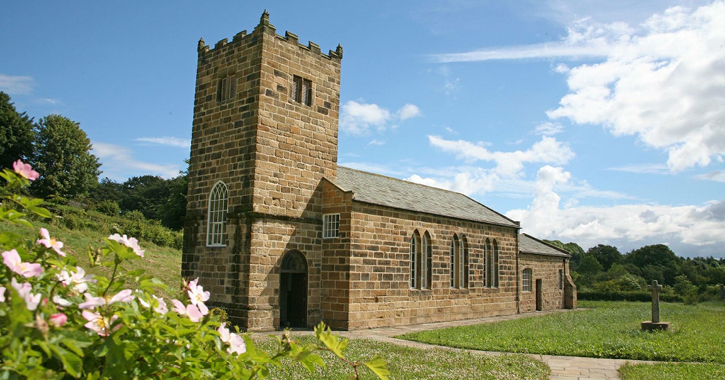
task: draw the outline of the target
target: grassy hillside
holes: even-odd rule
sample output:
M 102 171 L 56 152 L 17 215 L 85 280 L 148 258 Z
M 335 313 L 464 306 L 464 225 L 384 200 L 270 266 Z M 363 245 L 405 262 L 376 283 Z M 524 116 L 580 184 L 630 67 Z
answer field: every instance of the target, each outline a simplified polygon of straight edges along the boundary
M 14 233 L 25 239 L 38 239 L 40 227 L 48 229 L 51 235 L 65 244 L 63 251 L 77 260 L 77 264 L 90 273 L 109 275 L 107 268 L 99 267 L 89 270 L 89 261 L 88 257 L 89 247 L 95 249 L 101 246 L 103 239 L 114 233 L 126 234 L 138 238 L 140 246 L 146 250 L 144 258 L 131 261 L 127 266 L 126 270 L 141 269 L 165 282 L 170 287 L 166 290 L 159 290 L 158 294 L 166 297 L 175 296 L 180 287 L 181 251 L 170 246 L 161 246 L 154 243 L 151 239 L 150 230 L 156 230 L 157 235 L 155 240 L 175 245 L 175 238 L 179 241 L 181 233 L 169 230 L 145 220 L 111 217 L 95 212 L 69 206 L 49 206 L 53 213 L 62 215 L 49 220 L 33 220 L 34 229 L 0 221 L 0 231 Z

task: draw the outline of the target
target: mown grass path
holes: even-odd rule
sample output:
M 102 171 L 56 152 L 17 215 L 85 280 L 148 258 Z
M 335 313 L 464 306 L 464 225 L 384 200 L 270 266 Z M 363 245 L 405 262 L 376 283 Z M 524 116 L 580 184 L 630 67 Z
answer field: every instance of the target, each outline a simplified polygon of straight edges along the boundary
M 650 305 L 646 303 L 609 302 L 581 302 L 580 306 L 591 309 L 572 313 L 557 313 L 534 318 L 526 318 L 503 322 L 425 331 L 402 335 L 401 338 L 432 344 L 477 350 L 602 358 L 613 358 L 662 361 L 725 363 L 725 308 L 725 304 L 702 304 L 694 306 L 664 303 L 661 307 L 662 320 L 672 322 L 671 331 L 651 333 L 640 331 L 640 322 L 650 318 Z

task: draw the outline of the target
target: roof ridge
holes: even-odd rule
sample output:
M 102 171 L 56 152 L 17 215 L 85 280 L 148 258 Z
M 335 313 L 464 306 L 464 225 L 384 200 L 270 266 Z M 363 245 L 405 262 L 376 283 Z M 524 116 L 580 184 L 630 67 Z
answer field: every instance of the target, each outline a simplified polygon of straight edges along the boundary
M 548 243 L 533 236 L 522 232 L 521 235 L 524 235 L 540 243 L 557 250 L 571 257 L 571 253 L 567 251 Z
M 393 177 L 380 174 L 352 168 L 347 167 L 343 166 L 338 166 L 338 170 L 340 168 L 359 172 L 376 176 L 397 181 L 424 187 L 432 189 L 446 192 L 454 194 L 461 195 L 470 199 L 471 198 L 464 194 L 460 192 L 455 191 L 419 183 Z M 480 204 L 485 207 L 489 208 L 488 207 L 472 199 L 474 201 Z M 492 211 L 497 212 L 488 208 Z

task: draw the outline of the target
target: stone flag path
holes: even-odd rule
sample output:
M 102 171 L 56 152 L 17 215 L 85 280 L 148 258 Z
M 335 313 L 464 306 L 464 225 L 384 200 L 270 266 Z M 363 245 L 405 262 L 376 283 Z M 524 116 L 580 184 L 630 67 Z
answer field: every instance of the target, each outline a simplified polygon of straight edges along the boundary
M 338 335 L 349 338 L 360 339 L 372 339 L 400 345 L 424 349 L 436 348 L 440 349 L 459 350 L 463 351 L 464 349 L 453 348 L 397 339 L 393 336 L 426 330 L 438 329 L 450 327 L 471 325 L 532 317 L 561 312 L 576 312 L 576 310 L 554 310 L 550 311 L 495 317 L 489 317 L 470 320 L 402 326 L 350 331 L 335 331 Z M 619 379 L 618 368 L 627 362 L 634 363 L 653 363 L 644 361 L 617 359 L 609 359 L 529 354 L 528 355 L 547 364 L 551 369 L 550 380 L 602 380 Z M 464 351 L 493 355 L 505 355 L 508 353 L 472 350 L 468 349 Z M 311 334 L 311 332 L 293 331 L 292 335 Z

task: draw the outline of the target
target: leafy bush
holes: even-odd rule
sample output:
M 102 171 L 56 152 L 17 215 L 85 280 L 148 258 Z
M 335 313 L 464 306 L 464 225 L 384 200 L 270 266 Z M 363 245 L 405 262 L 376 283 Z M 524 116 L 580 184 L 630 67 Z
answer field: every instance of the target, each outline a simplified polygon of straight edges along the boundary
M 640 291 L 609 291 L 587 290 L 578 291 L 577 297 L 579 300 L 598 301 L 626 301 L 647 302 L 651 302 L 652 298 L 652 293 L 646 290 Z M 660 293 L 660 300 L 664 302 L 683 302 L 683 298 L 680 296 L 671 292 L 664 291 Z
M 105 215 L 112 216 L 118 216 L 120 213 L 120 207 L 117 202 L 110 200 L 104 200 L 95 205 L 95 210 Z
M 249 335 L 230 330 L 217 314 L 210 311 L 204 303 L 211 297 L 195 280 L 184 284 L 178 298 L 171 300 L 172 310 L 164 299 L 154 296 L 154 289 L 167 286 L 141 270 L 126 271 L 123 264 L 144 258 L 144 252 L 135 238 L 114 234 L 105 239 L 101 248 L 87 251 L 91 267 L 100 266 L 111 268 L 111 277 L 85 275 L 85 270 L 63 252 L 66 247 L 43 228 L 37 241 L 24 241 L 10 232 L 0 232 L 0 246 L 4 265 L 0 265 L 0 379 L 74 378 L 95 379 L 145 379 L 149 378 L 202 379 L 263 379 L 268 377 L 270 366 L 282 366 L 282 358 L 290 358 L 311 371 L 326 364 L 315 351 L 328 351 L 352 367 L 357 379 L 358 367 L 367 367 L 381 379 L 387 379 L 388 373 L 385 361 L 377 357 L 367 362 L 355 362 L 345 359 L 346 339 L 340 339 L 321 323 L 315 330 L 316 342 L 300 344 L 285 334 L 270 353 L 257 348 Z M 38 175 L 30 166 L 24 164 L 13 172 L 7 169 L 0 174 L 8 183 L 0 189 L 0 220 L 32 227 L 25 212 L 44 218 L 52 216 L 39 199 L 29 199 L 16 194 Z M 128 288 L 130 280 L 139 284 L 137 289 Z

